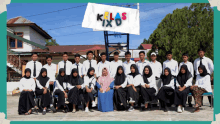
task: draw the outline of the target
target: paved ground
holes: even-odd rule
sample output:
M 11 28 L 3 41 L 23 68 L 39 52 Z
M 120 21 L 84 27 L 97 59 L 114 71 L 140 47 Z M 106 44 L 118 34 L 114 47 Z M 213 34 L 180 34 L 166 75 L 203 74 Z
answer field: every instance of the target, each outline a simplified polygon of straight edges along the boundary
M 26 116 L 24 115 L 18 115 L 17 108 L 18 110 L 18 102 L 19 96 L 8 96 L 7 99 L 7 116 L 9 120 L 14 121 L 31 121 L 29 120 L 36 121 L 212 121 L 213 119 L 213 110 L 209 105 L 208 98 L 204 96 L 204 105 L 199 113 L 193 113 L 194 108 L 186 107 L 184 112 L 182 113 L 177 113 L 175 108 L 171 107 L 169 112 L 164 112 L 160 110 L 158 110 L 158 107 L 154 107 L 152 111 L 141 112 L 138 110 L 133 111 L 135 112 L 120 111 L 103 113 L 96 110 L 93 112 L 86 113 L 80 110 L 75 113 L 70 113 L 72 112 L 66 113 L 58 112 L 54 114 L 55 113 L 48 113 L 44 116 L 40 113 L 37 115 L 34 114 Z

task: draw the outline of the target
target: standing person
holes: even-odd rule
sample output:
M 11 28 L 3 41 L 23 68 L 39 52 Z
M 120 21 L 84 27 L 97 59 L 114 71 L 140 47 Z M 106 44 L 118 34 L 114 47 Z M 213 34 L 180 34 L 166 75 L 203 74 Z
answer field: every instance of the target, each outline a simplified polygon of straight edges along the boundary
M 167 60 L 163 62 L 163 72 L 165 68 L 169 68 L 171 72 L 171 74 L 174 78 L 174 88 L 176 88 L 176 78 L 178 74 L 179 70 L 178 72 L 178 62 L 173 59 L 172 58 L 172 52 L 170 51 L 169 50 L 166 54 Z
M 198 50 L 199 59 L 198 57 L 194 62 L 194 68 L 196 76 L 200 74 L 198 70 L 198 68 L 200 65 L 204 65 L 207 70 L 207 74 L 208 72 L 211 76 L 214 70 L 214 67 L 213 62 L 210 58 L 206 57 L 205 56 L 205 50 L 201 48 L 199 49 Z M 209 102 L 212 107 L 214 105 L 211 105 L 211 96 L 208 96 Z M 203 97 L 202 98 L 203 100 Z
M 185 64 L 187 67 L 192 76 L 192 78 L 194 77 L 194 71 L 193 64 L 190 62 L 188 60 L 189 57 L 187 53 L 184 53 L 182 54 L 183 62 L 182 61 L 179 65 L 179 72 L 181 68 L 181 66 Z M 191 105 L 192 100 L 192 96 L 188 96 L 188 101 L 189 107 L 192 107 L 192 103 Z M 193 82 L 193 80 L 192 80 L 192 84 Z
M 54 81 L 57 79 L 55 79 L 57 68 L 56 64 L 52 63 L 52 56 L 48 55 L 46 58 L 47 64 L 46 64 L 42 67 L 45 68 L 47 71 L 47 75 L 50 79 L 49 85 L 48 89 L 50 90 L 50 94 L 52 97 L 52 93 L 54 89 L 53 90 L 54 86 L 53 87 L 54 83 Z M 54 108 L 52 104 L 52 98 L 51 96 L 51 102 L 50 106 L 52 110 L 53 112 L 54 110 Z
M 64 52 L 63 55 L 63 60 L 58 63 L 58 69 L 59 71 L 62 67 L 64 69 L 65 73 L 65 74 L 69 79 L 69 75 L 71 74 L 72 64 L 73 63 L 68 60 L 68 56 L 67 52 Z
M 83 72 L 82 74 L 83 70 L 83 65 L 84 64 L 80 63 L 80 55 L 79 54 L 75 54 L 75 62 L 72 66 L 72 69 L 76 68 L 80 77 L 82 78 L 83 76 Z
M 33 59 L 26 64 L 26 70 L 28 68 L 32 70 L 30 71 L 34 73 L 31 73 L 31 78 L 33 78 L 36 82 L 36 79 L 38 76 L 42 67 L 42 64 L 36 60 L 38 59 L 38 54 L 34 52 L 34 54 L 33 52 L 31 58 Z
M 162 82 L 162 84 L 157 95 L 158 100 L 159 99 L 161 106 L 162 110 L 163 108 L 165 113 L 166 112 L 168 111 L 167 104 L 171 104 L 173 103 L 174 95 L 174 78 L 171 73 L 170 68 L 166 67 L 168 68 L 165 68 L 163 73 L 165 74 L 161 76 Z
M 161 63 L 156 60 L 157 57 L 155 52 L 152 52 L 151 54 L 151 58 L 152 62 L 151 60 L 150 65 L 152 69 L 153 75 L 155 76 L 157 92 L 156 91 L 156 94 L 161 86 L 161 77 L 160 79 L 162 72 L 162 67 Z
M 118 52 L 114 52 L 114 59 L 115 60 L 111 61 L 110 66 L 111 64 L 110 69 L 110 71 L 111 77 L 115 77 L 117 72 L 117 68 L 120 66 L 122 66 L 122 61 L 118 59 L 119 57 L 119 53 Z M 123 71 L 123 73 L 124 73 L 124 72 Z
M 144 51 L 140 51 L 139 54 L 139 58 L 141 59 L 137 62 L 136 63 L 138 69 L 140 74 L 142 75 L 144 67 L 147 65 L 150 65 L 150 62 L 146 60 L 145 59 L 145 52 Z
M 178 73 L 177 80 L 177 89 L 175 91 L 174 104 L 179 107 L 177 107 L 177 111 L 178 113 L 182 113 L 184 110 L 185 105 L 187 100 L 187 97 L 190 91 L 190 86 L 192 86 L 192 79 L 193 79 L 192 75 L 189 71 L 187 65 L 183 64 L 180 68 L 179 75 Z
M 68 95 L 68 99 L 69 103 L 71 103 L 73 106 L 73 111 L 71 112 L 75 113 L 76 111 L 76 105 L 80 105 L 82 101 L 82 104 L 84 104 L 83 97 L 83 89 L 82 91 L 83 85 L 83 81 L 81 77 L 80 77 L 76 68 L 73 68 L 67 85 L 69 91 Z
M 198 70 L 200 74 L 198 74 L 196 78 L 196 82 L 195 85 L 191 86 L 190 89 L 192 92 L 192 94 L 195 100 L 195 112 L 199 112 L 201 110 L 198 108 L 202 106 L 202 94 L 208 92 L 212 92 L 210 75 L 207 71 L 206 67 L 204 65 L 200 65 L 198 68 Z
M 115 108 L 113 109 L 118 110 L 122 110 L 120 109 L 125 110 L 127 107 L 127 87 L 126 89 L 127 83 L 127 78 L 125 74 L 124 73 L 123 67 L 122 66 L 118 66 L 117 70 L 116 70 L 117 72 L 115 76 L 114 87 L 114 106 Z
M 103 112 L 107 112 L 115 110 L 113 108 L 113 96 L 114 92 L 113 90 L 114 82 L 114 78 L 109 76 L 111 75 L 110 74 L 107 68 L 105 66 L 102 70 L 102 75 L 99 77 L 97 82 L 96 85 L 98 89 L 98 110 Z
M 93 57 L 93 52 L 92 51 L 88 51 L 87 53 L 87 57 L 88 59 L 83 62 L 83 75 L 86 76 L 89 69 L 89 68 L 93 67 L 94 69 L 94 76 L 96 77 L 98 72 L 97 65 L 97 61 L 92 59 Z
M 67 98 L 67 94 L 64 89 L 64 82 L 65 84 L 68 80 L 68 77 L 66 76 L 64 68 L 60 68 L 59 71 L 59 73 L 57 77 L 56 78 L 56 82 L 55 87 L 53 93 L 53 94 L 58 95 L 58 100 L 56 108 L 56 109 L 55 113 L 59 108 L 64 107 L 64 108 L 63 112 L 66 113 L 68 112 L 68 109 L 65 103 L 65 98 Z
M 102 70 L 105 66 L 109 71 L 110 69 L 110 62 L 106 60 L 106 54 L 107 53 L 103 52 L 101 54 L 101 60 L 98 64 L 98 72 L 97 77 L 100 77 L 102 74 Z
M 143 81 L 143 79 L 141 75 L 140 75 L 137 67 L 136 64 L 132 64 L 130 67 L 131 73 L 130 72 L 127 76 L 128 80 L 128 86 L 127 84 L 128 90 L 128 96 L 130 100 L 129 102 L 131 105 L 129 109 L 127 110 L 129 111 L 133 111 L 134 109 L 134 104 L 138 104 L 139 98 L 140 86 Z
M 151 67 L 148 65 L 144 67 L 143 72 L 142 78 L 143 76 L 143 82 L 141 82 L 141 95 L 143 99 L 143 101 L 145 105 L 145 107 L 141 110 L 146 110 L 148 107 L 148 103 L 154 100 L 155 98 L 156 100 L 156 98 L 155 94 L 157 89 L 156 86 L 155 76 L 153 75 Z
M 36 86 L 35 82 L 33 78 L 31 78 L 31 69 L 27 68 L 25 70 L 25 74 L 22 79 L 21 77 L 19 89 L 21 93 L 20 94 L 18 109 L 18 110 L 19 115 L 26 114 L 24 115 L 29 115 L 32 113 L 32 109 L 34 106 L 35 111 L 38 112 L 38 108 L 35 104 L 34 97 L 35 86 Z
M 135 63 L 132 59 L 131 61 L 131 54 L 128 50 L 125 54 L 126 61 L 123 63 L 123 67 L 125 72 L 125 75 L 128 75 L 130 72 L 131 74 L 131 72 L 130 68 L 132 64 L 136 64 Z
M 96 79 L 94 75 L 95 71 L 95 70 L 92 66 L 90 69 L 89 67 L 87 74 L 84 78 L 84 86 L 83 84 L 84 92 L 84 98 L 86 105 L 85 112 L 89 112 L 89 102 L 92 102 L 92 107 L 95 107 L 96 105 L 95 101 L 94 100 L 93 93 L 92 91 L 94 90 L 96 83 Z
M 47 108 L 51 107 L 50 106 L 50 95 L 49 91 L 48 87 L 49 88 L 50 79 L 51 78 L 47 77 L 47 69 L 43 68 L 42 68 L 39 75 L 36 80 L 37 87 L 36 88 L 35 92 L 36 96 L 40 96 L 41 98 L 41 104 L 43 108 L 43 110 L 42 114 L 45 115 L 46 113 Z

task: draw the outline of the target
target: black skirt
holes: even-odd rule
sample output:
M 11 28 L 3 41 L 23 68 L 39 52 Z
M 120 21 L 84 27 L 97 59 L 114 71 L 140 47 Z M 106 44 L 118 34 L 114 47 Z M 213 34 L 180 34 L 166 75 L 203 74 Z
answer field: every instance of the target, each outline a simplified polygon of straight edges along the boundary
M 70 90 L 68 94 L 68 99 L 69 103 L 77 105 L 79 104 L 79 90 L 76 86 Z
M 85 103 L 87 103 L 95 100 L 94 99 L 94 98 L 92 93 L 90 92 L 91 93 L 86 92 L 86 89 L 83 94 L 84 99 Z
M 57 106 L 58 108 L 66 106 L 65 105 L 65 97 L 64 92 L 59 89 L 58 89 L 56 90 L 55 90 L 54 94 L 57 95 L 58 95 L 58 99 Z
M 113 99 L 114 103 L 114 106 L 116 110 L 122 109 L 126 109 L 127 105 L 127 92 L 126 94 L 127 90 L 126 88 L 117 88 L 119 89 L 114 89 L 114 95 Z M 120 104 L 123 103 L 123 105 Z
M 177 105 L 183 105 L 181 106 L 185 107 L 187 99 L 187 97 L 190 91 L 190 87 L 185 88 L 183 91 L 179 91 L 177 88 L 175 91 L 174 104 Z
M 155 92 L 156 94 L 156 92 L 155 88 L 145 88 L 141 86 L 141 95 L 144 103 L 148 102 L 148 103 L 154 100 L 155 98 L 156 100 Z
M 45 107 L 49 107 L 51 102 L 51 99 L 49 90 L 48 89 L 46 94 L 43 94 L 44 89 L 36 89 L 35 92 L 36 96 L 40 96 L 41 100 L 41 104 L 43 108 Z
M 162 86 L 164 87 L 161 87 L 157 95 L 157 98 L 162 101 L 166 103 L 173 104 L 174 100 L 174 89 L 170 87 Z
M 34 96 L 34 92 L 32 91 L 22 91 L 20 95 L 18 108 L 18 112 L 20 115 L 23 114 L 27 113 L 29 110 L 35 106 Z
M 128 96 L 129 100 L 131 97 L 135 102 L 135 104 L 138 104 L 140 95 L 139 96 L 140 92 L 139 94 L 140 90 L 140 86 L 135 87 L 137 91 L 136 93 L 131 85 L 129 88 L 128 86 Z

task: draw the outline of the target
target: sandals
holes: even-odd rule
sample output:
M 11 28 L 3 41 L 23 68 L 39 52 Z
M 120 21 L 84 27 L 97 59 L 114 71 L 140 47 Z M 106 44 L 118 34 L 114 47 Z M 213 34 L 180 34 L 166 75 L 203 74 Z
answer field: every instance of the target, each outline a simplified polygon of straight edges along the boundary
M 36 106 L 35 105 L 34 110 L 36 113 L 37 115 L 38 113 L 39 108 Z
M 28 111 L 29 112 L 25 113 L 25 115 L 29 115 L 32 114 Z

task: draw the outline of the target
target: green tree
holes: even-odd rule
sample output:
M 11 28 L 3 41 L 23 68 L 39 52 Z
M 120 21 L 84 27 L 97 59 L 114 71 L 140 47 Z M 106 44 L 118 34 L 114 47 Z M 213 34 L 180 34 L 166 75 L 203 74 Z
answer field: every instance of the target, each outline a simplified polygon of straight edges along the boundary
M 165 18 L 160 22 L 158 26 L 153 32 L 150 36 L 148 40 L 152 45 L 153 43 L 152 49 L 149 53 L 148 51 L 148 56 L 150 59 L 150 54 L 152 51 L 156 51 L 157 48 L 158 50 L 158 61 L 162 62 L 166 60 L 165 52 L 171 50 L 173 54 L 173 58 L 179 62 L 183 61 L 182 60 L 182 54 L 186 52 L 189 54 L 189 61 L 193 62 L 198 56 L 197 51 L 199 48 L 203 48 L 207 51 L 205 55 L 213 60 L 213 9 L 211 8 L 209 3 L 194 3 L 189 7 L 185 7 L 181 9 L 178 9 L 174 10 L 172 14 L 167 14 Z
M 46 46 L 59 46 L 59 45 L 56 41 L 55 39 L 48 39 L 50 40 L 46 40 Z

